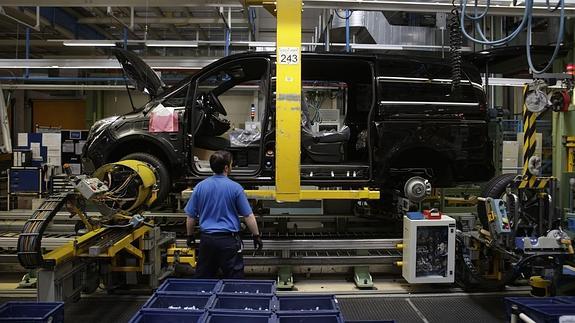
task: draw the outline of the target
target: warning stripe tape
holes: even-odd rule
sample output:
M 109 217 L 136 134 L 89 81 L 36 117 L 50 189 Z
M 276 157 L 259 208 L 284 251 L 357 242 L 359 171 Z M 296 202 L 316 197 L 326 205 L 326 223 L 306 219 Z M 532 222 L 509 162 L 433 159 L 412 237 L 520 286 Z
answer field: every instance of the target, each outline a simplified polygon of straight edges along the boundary
M 531 188 L 542 189 L 546 188 L 549 184 L 550 178 L 539 178 L 535 176 L 531 175 L 527 176 L 529 177 L 523 179 L 520 183 L 518 187 L 521 189 L 524 188 Z
M 524 177 L 529 176 L 526 180 L 530 182 L 532 174 L 530 174 L 528 166 L 529 166 L 529 159 L 534 155 L 537 142 L 535 134 L 536 127 L 536 123 L 537 115 L 527 109 L 526 99 L 528 90 L 528 85 L 525 85 L 523 89 L 523 97 L 524 101 L 523 106 L 523 125 L 524 129 L 523 144 L 523 173 Z

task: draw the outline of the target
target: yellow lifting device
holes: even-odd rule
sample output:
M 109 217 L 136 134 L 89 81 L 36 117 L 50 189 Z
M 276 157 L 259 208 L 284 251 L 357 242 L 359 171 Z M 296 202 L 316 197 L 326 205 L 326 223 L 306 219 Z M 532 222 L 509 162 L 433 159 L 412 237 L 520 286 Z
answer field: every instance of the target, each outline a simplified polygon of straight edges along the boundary
M 302 0 L 279 0 L 275 2 L 277 22 L 276 63 L 276 168 L 275 179 L 276 183 L 275 190 L 245 190 L 248 197 L 263 199 L 274 199 L 285 202 L 296 202 L 302 200 L 337 199 L 380 199 L 380 192 L 367 189 L 359 190 L 302 190 L 300 181 L 301 129 L 301 24 Z M 261 5 L 270 10 L 271 1 L 245 0 L 244 5 Z

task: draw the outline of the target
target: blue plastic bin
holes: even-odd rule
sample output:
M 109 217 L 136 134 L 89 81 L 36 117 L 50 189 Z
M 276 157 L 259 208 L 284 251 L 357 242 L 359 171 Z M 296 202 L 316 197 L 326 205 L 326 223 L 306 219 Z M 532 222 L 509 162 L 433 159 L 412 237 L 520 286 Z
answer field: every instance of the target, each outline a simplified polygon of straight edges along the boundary
M 223 280 L 221 289 L 219 293 L 226 294 L 245 294 L 264 295 L 268 295 L 270 296 L 274 294 L 276 290 L 276 282 L 271 280 Z
M 271 313 L 275 308 L 275 298 L 271 296 L 253 296 L 250 294 L 246 295 L 217 295 L 214 300 L 211 310 L 221 312 L 236 312 L 240 311 L 251 312 L 260 312 Z
M 542 323 L 553 323 L 558 322 L 560 317 L 564 315 L 575 315 L 575 302 L 573 297 L 547 297 L 543 298 L 521 297 L 511 297 L 506 299 L 506 305 L 509 317 L 513 314 L 511 309 L 512 305 L 517 305 L 520 312 L 524 313 L 536 321 Z
M 321 295 L 319 296 L 282 296 L 277 298 L 278 306 L 277 311 L 280 312 L 328 312 L 339 312 L 340 310 L 337 300 L 333 295 Z
M 302 314 L 294 313 L 277 313 L 277 322 L 280 323 L 344 323 L 345 321 L 340 313 L 306 313 Z
M 219 280 L 195 279 L 167 279 L 158 289 L 155 293 L 162 294 L 175 294 L 179 295 L 186 294 L 212 294 L 216 293 L 220 290 L 221 286 L 221 282 Z
M 64 322 L 64 302 L 31 302 L 11 301 L 5 303 L 0 306 L 0 322 L 25 322 L 29 323 L 34 322 L 44 322 L 59 323 Z
M 140 311 L 133 316 L 129 323 L 190 323 L 203 322 L 206 314 L 206 312 L 202 312 L 192 311 L 188 312 L 176 311 L 167 312 L 165 311 L 145 310 L 147 311 Z
M 205 323 L 277 323 L 275 316 L 271 314 L 253 313 L 228 313 L 214 312 L 210 311 L 206 318 Z
M 212 305 L 214 295 L 184 295 L 162 294 L 155 294 L 144 304 L 143 309 L 154 309 L 170 311 L 178 310 L 187 311 L 194 310 L 199 311 L 203 311 Z

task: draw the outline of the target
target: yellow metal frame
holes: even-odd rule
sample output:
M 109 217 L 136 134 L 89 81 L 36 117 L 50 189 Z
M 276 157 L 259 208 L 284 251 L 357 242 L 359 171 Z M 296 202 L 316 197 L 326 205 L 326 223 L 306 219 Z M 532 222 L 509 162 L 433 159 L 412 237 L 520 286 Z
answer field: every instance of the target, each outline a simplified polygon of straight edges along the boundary
M 567 149 L 567 172 L 574 172 L 575 170 L 575 136 L 566 136 L 565 139 L 565 146 Z
M 167 263 L 171 265 L 175 264 L 176 262 L 182 264 L 187 264 L 194 268 L 196 267 L 197 263 L 197 259 L 196 250 L 192 248 L 180 248 L 173 245 L 167 249 Z
M 366 188 L 361 190 L 299 190 L 298 195 L 296 195 L 297 201 L 302 200 L 313 200 L 336 199 L 355 199 L 359 200 L 364 199 L 380 199 L 380 192 L 371 190 Z M 250 198 L 262 200 L 267 200 L 280 199 L 278 196 L 278 192 L 274 190 L 245 190 L 247 197 Z
M 84 245 L 87 241 L 103 234 L 110 230 L 109 228 L 101 228 L 88 232 L 77 239 L 50 252 L 44 256 L 44 260 L 49 260 L 56 266 L 70 260 L 75 257 L 98 258 L 106 258 L 111 259 L 112 271 L 121 272 L 143 272 L 145 256 L 143 250 L 143 238 L 145 234 L 149 232 L 151 228 L 147 226 L 142 226 L 128 234 L 98 255 L 93 256 L 88 254 L 89 244 Z M 119 253 L 124 250 L 134 256 L 138 261 L 138 266 L 117 266 L 117 261 L 120 256 Z M 132 245 L 136 240 L 138 243 L 138 247 Z
M 301 20 L 302 0 L 278 0 L 276 4 L 277 14 L 276 93 L 276 187 L 275 196 L 277 200 L 286 201 L 297 201 L 301 200 L 300 186 L 301 124 L 301 64 L 300 60 L 301 54 Z M 297 62 L 282 62 L 280 55 L 287 48 L 297 48 Z
M 91 231 L 64 245 L 58 248 L 53 250 L 48 253 L 43 257 L 45 261 L 49 261 L 54 264 L 58 265 L 67 261 L 79 255 L 80 252 L 85 252 L 84 250 L 80 250 L 78 247 L 87 241 L 97 236 L 106 231 L 106 228 L 100 228 L 93 231 Z
M 105 176 L 114 166 L 120 165 L 132 169 L 140 178 L 142 182 L 138 189 L 138 194 L 137 199 L 129 209 L 125 210 L 127 212 L 133 211 L 137 209 L 145 203 L 146 206 L 150 206 L 156 199 L 156 195 L 154 190 L 154 186 L 156 183 L 156 177 L 153 171 L 148 164 L 137 160 L 126 160 L 108 164 L 107 164 L 99 168 L 94 172 L 93 176 L 103 181 Z
M 277 18 L 276 82 L 276 151 L 275 190 L 246 190 L 247 197 L 262 199 L 272 199 L 285 202 L 296 202 L 302 200 L 333 199 L 380 199 L 380 191 L 360 190 L 302 190 L 300 181 L 301 131 L 301 102 L 302 98 L 301 85 L 301 24 L 302 0 L 279 0 L 275 1 L 276 11 L 271 10 L 274 2 L 262 0 L 243 0 L 244 6 L 263 5 L 269 12 L 274 12 Z M 288 52 L 293 54 L 297 52 L 297 60 L 284 61 L 280 58 Z

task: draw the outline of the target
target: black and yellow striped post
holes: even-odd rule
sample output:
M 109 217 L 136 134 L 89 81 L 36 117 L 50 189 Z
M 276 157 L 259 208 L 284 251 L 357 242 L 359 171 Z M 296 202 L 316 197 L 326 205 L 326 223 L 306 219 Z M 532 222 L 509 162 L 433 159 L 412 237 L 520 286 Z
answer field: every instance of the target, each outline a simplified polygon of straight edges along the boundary
M 523 163 L 522 180 L 518 188 L 545 188 L 548 184 L 549 178 L 541 178 L 536 175 L 531 173 L 529 169 L 529 161 L 534 156 L 537 144 L 536 135 L 536 122 L 538 115 L 538 113 L 530 111 L 527 107 L 527 95 L 529 92 L 529 85 L 526 84 L 523 89 L 523 157 Z

